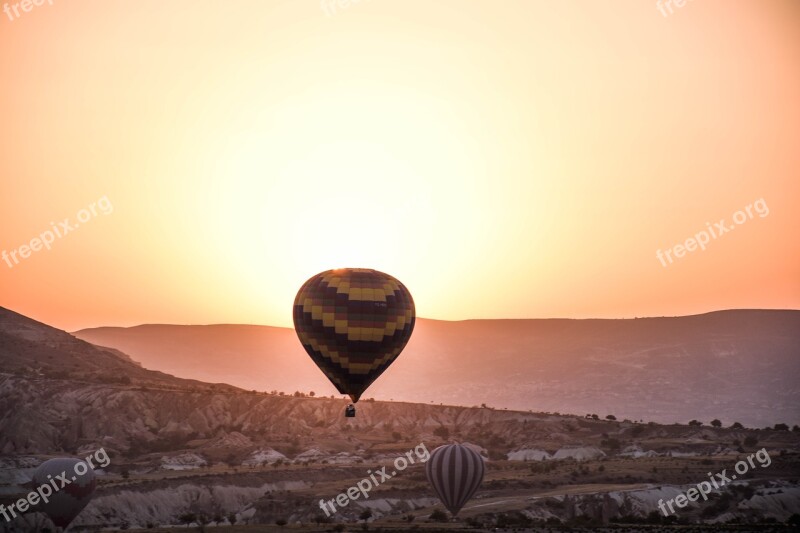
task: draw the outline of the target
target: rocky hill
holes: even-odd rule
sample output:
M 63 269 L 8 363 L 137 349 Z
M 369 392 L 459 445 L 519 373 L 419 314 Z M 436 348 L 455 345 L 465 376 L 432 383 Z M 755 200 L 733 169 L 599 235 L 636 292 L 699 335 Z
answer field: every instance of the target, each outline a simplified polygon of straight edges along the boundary
M 177 378 L 159 371 L 149 370 L 142 367 L 141 363 L 134 361 L 126 354 L 116 349 L 93 345 L 72 335 L 4 308 L 0 307 L 0 368 L 3 374 L 33 379 L 63 379 L 80 382 L 133 384 L 164 388 L 216 390 L 237 390 L 233 387 L 223 384 L 213 385 L 194 380 Z
M 83 456 L 103 446 L 112 462 L 101 474 L 97 496 L 75 523 L 91 528 L 114 526 L 128 529 L 179 524 L 188 513 L 224 524 L 274 524 L 277 519 L 295 524 L 329 520 L 320 514 L 318 499 L 334 497 L 373 470 L 413 450 L 432 450 L 438 445 L 455 440 L 467 443 L 487 459 L 488 476 L 474 502 L 464 509 L 463 518 L 485 525 L 597 524 L 615 520 L 658 523 L 656 500 L 674 495 L 760 449 L 770 451 L 770 468 L 756 468 L 742 487 L 733 487 L 709 504 L 687 511 L 681 521 L 787 521 L 800 509 L 796 479 L 800 476 L 800 428 L 754 429 L 692 425 L 665 425 L 591 417 L 473 407 L 373 401 L 361 401 L 356 419 L 343 418 L 344 400 L 248 391 L 229 386 L 182 379 L 145 369 L 120 355 L 6 310 L 0 317 L 0 504 L 18 500 L 36 465 L 54 455 Z M 356 522 L 366 509 L 382 524 L 417 518 L 421 526 L 438 504 L 418 462 L 383 486 L 368 500 L 359 501 L 329 519 L 335 522 Z M 29 515 L 12 527 L 29 532 L 37 515 Z

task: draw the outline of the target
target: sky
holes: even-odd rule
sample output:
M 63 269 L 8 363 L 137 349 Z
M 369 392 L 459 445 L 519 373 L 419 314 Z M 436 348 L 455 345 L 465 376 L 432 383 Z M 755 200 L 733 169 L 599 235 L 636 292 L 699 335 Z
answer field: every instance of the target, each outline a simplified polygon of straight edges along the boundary
M 302 282 L 318 272 L 337 267 L 371 267 L 398 277 L 414 295 L 418 316 L 447 320 L 477 318 L 606 317 L 682 315 L 731 308 L 800 308 L 800 3 L 794 1 L 690 0 L 683 5 L 645 0 L 514 2 L 376 0 L 208 1 L 47 0 L 25 12 L 13 0 L 0 23 L 0 305 L 66 330 L 105 325 L 243 323 L 290 326 L 293 299 Z

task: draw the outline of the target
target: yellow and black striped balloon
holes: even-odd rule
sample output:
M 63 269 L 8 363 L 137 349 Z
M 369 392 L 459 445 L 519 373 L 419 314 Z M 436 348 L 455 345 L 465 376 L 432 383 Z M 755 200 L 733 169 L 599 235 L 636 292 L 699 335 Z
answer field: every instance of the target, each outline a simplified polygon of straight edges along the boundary
M 301 287 L 295 299 L 293 313 L 295 329 L 302 344 L 313 360 L 342 394 L 348 394 L 355 403 L 364 391 L 379 377 L 398 356 L 410 338 L 415 322 L 415 307 L 410 293 L 402 283 L 390 275 L 371 269 L 344 268 L 322 272 L 312 277 Z

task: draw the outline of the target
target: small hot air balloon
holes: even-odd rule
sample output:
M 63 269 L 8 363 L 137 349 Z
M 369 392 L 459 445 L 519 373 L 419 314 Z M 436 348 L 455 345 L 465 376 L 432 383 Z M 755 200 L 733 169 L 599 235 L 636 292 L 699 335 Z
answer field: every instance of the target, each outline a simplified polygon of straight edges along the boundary
M 485 468 L 483 458 L 475 451 L 461 444 L 449 444 L 438 447 L 432 452 L 426 464 L 426 475 L 435 492 L 441 501 L 451 513 L 455 517 L 468 500 L 472 498 L 482 482 Z
M 334 385 L 340 393 L 349 395 L 354 404 L 360 396 L 395 360 L 408 342 L 415 324 L 415 307 L 410 293 L 402 283 L 390 275 L 372 269 L 344 268 L 322 272 L 312 277 L 300 289 L 294 301 L 293 318 L 296 331 L 303 346 L 312 359 Z M 346 416 L 354 416 L 355 410 L 351 404 L 346 411 Z
M 94 472 L 84 460 L 71 458 L 54 458 L 43 462 L 35 471 L 33 475 L 34 490 L 40 486 L 48 485 L 57 487 L 48 498 L 48 502 L 42 501 L 31 510 L 45 513 L 57 527 L 66 528 L 90 501 L 96 486 L 96 480 Z M 62 482 L 58 476 L 70 482 L 62 487 Z M 78 462 L 83 464 L 75 469 Z

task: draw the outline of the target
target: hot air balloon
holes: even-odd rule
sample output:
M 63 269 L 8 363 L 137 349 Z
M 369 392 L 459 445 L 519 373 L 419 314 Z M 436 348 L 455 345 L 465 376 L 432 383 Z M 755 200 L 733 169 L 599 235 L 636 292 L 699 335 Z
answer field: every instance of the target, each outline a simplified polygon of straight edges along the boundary
M 475 494 L 483 479 L 485 469 L 483 459 L 477 452 L 461 444 L 449 444 L 438 447 L 432 452 L 426 464 L 426 475 L 436 494 L 452 515 L 456 516 L 463 506 Z
M 301 287 L 295 299 L 293 311 L 294 325 L 301 343 L 312 359 L 340 392 L 349 396 L 354 404 L 362 394 L 395 360 L 408 342 L 415 324 L 415 309 L 413 299 L 405 286 L 392 276 L 372 269 L 344 268 L 322 272 L 312 277 Z M 346 416 L 354 416 L 355 408 L 351 403 L 346 410 Z
M 52 458 L 38 466 L 33 475 L 34 490 L 45 485 L 58 487 L 49 497 L 47 502 L 41 501 L 33 510 L 45 513 L 57 527 L 66 528 L 90 501 L 96 486 L 96 480 L 94 472 L 85 461 L 72 458 Z M 62 482 L 58 476 L 70 482 L 62 487 Z

